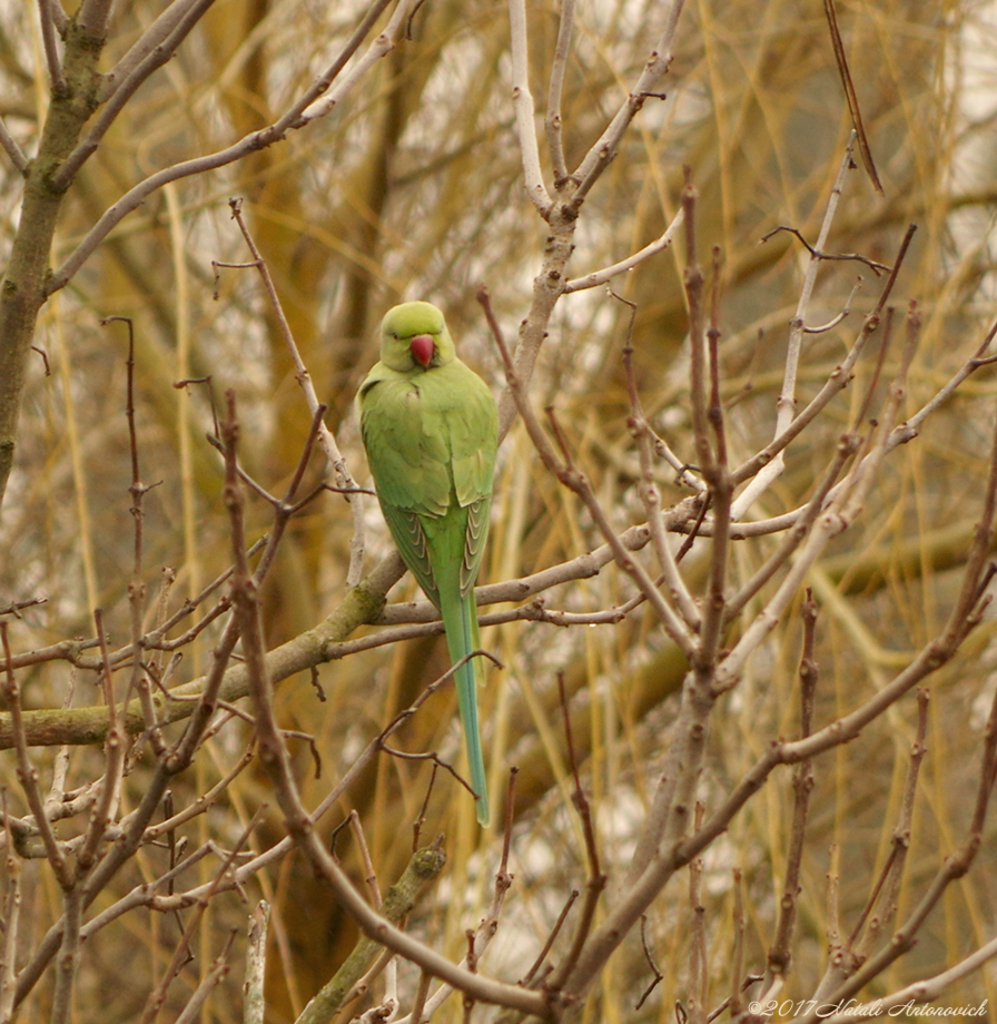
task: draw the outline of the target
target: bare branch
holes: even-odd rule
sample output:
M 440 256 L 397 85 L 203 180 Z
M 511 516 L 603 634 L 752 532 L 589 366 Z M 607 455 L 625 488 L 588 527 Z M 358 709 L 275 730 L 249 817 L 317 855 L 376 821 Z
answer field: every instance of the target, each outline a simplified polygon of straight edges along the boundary
M 223 949 L 212 963 L 210 968 L 204 975 L 195 991 L 176 1020 L 176 1024 L 192 1024 L 199 1019 L 202 1010 L 211 992 L 224 978 L 228 974 L 230 967 L 228 956 L 236 933 L 234 929 L 229 934 Z
M 0 620 L 0 635 L 5 663 L 5 681 L 3 687 L 3 696 L 9 709 L 17 757 L 17 775 L 44 842 L 47 857 L 60 884 L 65 891 L 71 889 L 76 881 L 75 872 L 65 855 L 45 814 L 36 771 L 30 761 L 22 718 L 20 691 L 12 666 L 7 623 Z
M 364 551 L 364 526 L 362 492 L 353 478 L 333 435 L 322 418 L 324 408 L 319 401 L 309 372 L 303 360 L 286 317 L 270 272 L 249 231 L 241 214 L 241 200 L 230 200 L 230 207 L 254 260 L 254 264 L 261 276 L 267 296 L 296 371 L 296 378 L 305 396 L 310 412 L 315 419 L 320 443 L 328 461 L 335 474 L 338 487 L 342 490 L 351 507 L 353 520 L 353 534 L 350 546 L 351 555 L 346 581 L 348 587 L 356 586 L 362 574 Z M 304 458 L 299 465 L 298 481 L 305 470 Z
M 392 0 L 374 0 L 354 34 L 340 55 L 312 87 L 304 99 L 295 105 L 301 112 L 299 118 L 291 123 L 292 127 L 299 128 L 314 119 L 326 115 L 336 107 L 355 82 L 361 78 L 371 66 L 392 50 L 403 33 L 410 16 L 423 0 L 398 0 L 396 8 L 384 29 L 375 39 L 364 55 L 354 66 L 336 90 L 324 95 L 350 58 Z
M 17 949 L 20 932 L 21 886 L 21 863 L 15 852 L 15 845 L 7 803 L 7 790 L 0 786 L 0 801 L 7 852 L 5 863 L 7 875 L 7 891 L 4 903 L 4 924 L 3 947 L 0 956 L 0 1020 L 7 1021 L 12 1019 L 16 987 L 17 965 Z
M 315 118 L 326 114 L 338 104 L 375 62 L 391 51 L 413 0 L 400 0 L 390 23 L 371 45 L 365 54 L 327 97 L 317 102 L 359 47 L 371 24 L 391 0 L 376 0 L 361 25 L 330 67 L 278 120 L 265 128 L 250 133 L 235 143 L 216 152 L 184 161 L 158 171 L 133 187 L 107 209 L 64 263 L 52 276 L 47 287 L 47 295 L 63 288 L 107 235 L 125 216 L 143 204 L 149 195 L 170 182 L 218 168 L 238 160 L 283 138 L 288 130 L 300 128 Z
M 66 92 L 66 85 L 56 39 L 55 9 L 58 4 L 58 0 L 38 0 L 38 7 L 45 55 L 48 68 L 53 96 L 63 96 Z
M 821 260 L 820 254 L 826 243 L 842 193 L 846 174 L 852 163 L 852 155 L 855 136 L 852 132 L 841 161 L 836 179 L 831 192 L 815 248 L 811 252 L 795 314 L 791 321 L 782 388 L 776 406 L 776 437 L 786 432 L 794 420 L 798 366 L 804 335 L 807 313 Z M 780 449 L 736 499 L 731 510 L 731 516 L 734 521 L 741 519 L 757 498 L 784 470 L 784 461 Z
M 180 25 L 186 23 L 192 8 L 203 8 L 203 0 L 173 0 L 169 4 L 104 77 L 104 85 L 101 95 L 101 101 L 110 100 L 114 95 L 154 51 L 167 49 L 175 51 L 181 40 L 176 38 L 175 33 Z
M 810 795 L 814 784 L 811 760 L 806 759 L 799 762 L 793 775 L 794 804 L 782 897 L 774 939 L 768 953 L 767 971 L 763 984 L 763 991 L 769 991 L 777 979 L 784 979 L 788 975 L 792 957 L 792 940 L 800 891 L 800 876 Z M 819 671 L 814 657 L 816 626 L 818 609 L 808 588 L 806 599 L 801 610 L 804 629 L 804 638 L 799 670 L 800 684 L 800 736 L 805 737 L 811 733 Z M 740 969 L 731 976 L 735 985 L 739 984 Z
M 993 356 L 988 357 L 984 355 L 997 333 L 997 321 L 991 327 L 974 354 L 953 376 L 917 413 L 895 428 L 890 438 L 890 446 L 905 443 L 915 437 L 923 421 L 948 400 L 965 379 L 978 369 L 989 364 L 994 360 Z
M 925 740 L 927 731 L 929 694 L 925 688 L 917 692 L 918 706 L 918 721 L 897 823 L 893 833 L 890 852 L 857 923 L 848 942 L 849 952 L 859 961 L 864 960 L 879 940 L 885 929 L 890 928 L 897 911 L 897 900 L 910 841 L 915 796 L 920 766 L 927 751 Z
M 844 1024 L 857 1018 L 872 1019 L 883 1016 L 895 1016 L 895 1008 L 931 1003 L 958 981 L 976 971 L 984 964 L 997 955 L 997 938 L 994 938 L 949 969 L 931 977 L 914 983 L 889 995 L 879 998 L 873 1003 L 848 1004 L 849 1014 L 837 1014 L 824 1018 L 830 1024 Z
M 29 160 L 12 136 L 3 119 L 0 117 L 0 146 L 4 149 L 15 168 L 22 176 L 27 175 Z
M 492 315 L 486 292 L 480 288 L 478 296 L 488 315 L 494 336 L 501 353 L 511 394 L 529 435 L 546 467 L 567 487 L 576 492 L 583 501 L 609 545 L 620 568 L 630 575 L 659 616 L 669 636 L 691 657 L 694 647 L 694 642 L 686 626 L 666 601 L 642 565 L 628 554 L 610 524 L 587 479 L 569 460 L 563 465 L 559 460 L 532 410 L 497 323 Z
M 385 949 L 375 940 L 363 934 L 342 965 L 308 1004 L 295 1024 L 324 1024 L 368 991 L 374 980 L 385 967 L 389 958 L 395 954 L 389 949 Z M 441 836 L 435 843 L 414 852 L 400 878 L 389 888 L 379 909 L 384 918 L 395 924 L 402 923 L 414 907 L 421 892 L 439 876 L 446 862 Z
M 706 1001 L 708 977 L 708 956 L 705 914 L 705 908 L 702 904 L 702 885 L 703 865 L 702 858 L 696 857 L 689 863 L 689 898 L 691 917 L 689 928 L 689 987 L 688 1016 L 689 1024 L 706 1024 Z M 702 802 L 697 801 L 695 812 L 695 829 L 700 828 L 705 811 Z
M 92 38 L 103 41 L 105 36 L 113 0 L 82 0 L 75 17 L 76 23 L 81 31 Z
M 547 219 L 552 201 L 544 183 L 541 170 L 535 124 L 535 111 L 533 98 L 529 83 L 529 62 L 525 0 L 509 0 L 510 33 L 513 70 L 513 90 L 512 95 L 519 145 L 523 163 L 524 183 L 528 196 L 543 218 Z M 562 12 L 562 28 L 564 25 L 564 16 Z M 559 32 L 558 45 L 562 41 Z
M 572 175 L 580 182 L 571 199 L 576 208 L 580 206 L 592 187 L 615 156 L 619 144 L 629 125 L 648 97 L 655 94 L 672 61 L 672 49 L 680 15 L 684 4 L 684 0 L 673 0 L 665 27 L 633 89 L 609 124 L 587 153 Z
M 657 986 L 664 978 L 653 958 L 647 939 L 646 932 L 647 918 L 645 914 L 641 919 L 641 938 L 645 959 L 650 967 L 654 976 L 651 982 L 634 1007 L 635 1011 L 640 1009 Z
M 578 889 L 572 889 L 564 905 L 539 954 L 531 967 L 520 981 L 519 984 L 524 987 L 528 987 L 541 967 L 566 920 L 568 914 L 580 894 Z
M 121 727 L 106 643 L 101 610 L 97 608 L 94 613 L 95 623 L 100 641 L 103 664 L 102 678 L 105 701 L 109 716 L 109 726 L 105 742 L 105 772 L 83 845 L 77 857 L 77 862 L 81 871 L 88 871 L 96 858 L 98 850 L 112 819 L 115 815 L 120 797 L 120 788 L 124 772 L 126 748 L 126 735 Z
M 864 166 L 876 191 L 882 195 L 884 191 L 874 164 L 870 145 L 865 131 L 860 108 L 848 65 L 845 47 L 840 34 L 833 0 L 824 0 L 824 7 L 829 26 L 835 56 L 855 131 L 858 137 L 859 149 Z
M 116 80 L 110 79 L 114 84 L 101 111 L 86 134 L 62 164 L 53 179 L 57 188 L 66 188 L 86 161 L 95 151 L 108 130 L 139 87 L 160 67 L 172 59 L 178 47 L 215 0 L 193 0 L 188 3 L 175 2 L 148 30 L 158 36 L 157 27 L 172 22 L 169 32 L 159 42 L 145 50 L 140 59 Z M 167 17 L 177 9 L 176 19 Z
M 556 970 L 547 982 L 551 989 L 558 990 L 572 971 L 585 945 L 593 924 L 599 899 L 609 879 L 601 870 L 594 825 L 590 805 L 581 785 L 573 744 L 568 704 L 565 692 L 563 672 L 557 674 L 561 708 L 564 721 L 569 763 L 575 784 L 572 802 L 581 820 L 589 871 L 585 895 L 581 912 L 570 947 Z
M 842 322 L 851 313 L 851 304 L 861 285 L 862 281 L 861 277 L 859 277 L 853 287 L 840 313 L 838 314 L 825 324 L 818 326 L 804 326 L 804 333 L 809 334 L 817 334 L 826 333 Z
M 909 665 L 865 703 L 814 734 L 799 740 L 772 745 L 695 835 L 675 843 L 662 842 L 660 851 L 646 866 L 613 907 L 590 940 L 565 988 L 570 995 L 580 994 L 670 877 L 729 826 L 731 819 L 764 782 L 778 764 L 799 762 L 853 739 L 869 723 L 952 657 L 959 644 L 980 621 L 986 601 L 981 601 L 979 584 L 993 533 L 993 521 L 997 503 L 997 439 L 995 435 L 981 521 L 967 567 L 962 590 L 941 633 L 918 653 Z M 904 927 L 904 948 L 951 881 L 965 873 L 979 844 L 977 827 L 994 783 L 997 760 L 997 713 L 993 713 L 993 743 L 984 762 L 970 843 L 941 869 L 929 891 Z M 833 1001 L 850 996 L 904 950 L 891 943 L 886 952 L 868 961 L 847 985 L 827 997 Z M 717 672 L 717 685 L 728 667 L 729 655 Z M 673 742 L 670 752 L 693 763 Z M 815 1015 L 800 1019 L 800 1024 L 812 1024 Z
M 562 136 L 562 102 L 564 78 L 568 56 L 570 51 L 575 0 L 561 0 L 558 33 L 550 72 L 545 126 L 548 148 L 554 176 L 555 189 L 559 188 L 567 177 Z
M 694 632 L 699 631 L 701 619 L 699 611 L 680 572 L 665 531 L 664 519 L 661 513 L 661 501 L 660 492 L 654 482 L 651 460 L 651 443 L 653 434 L 642 409 L 633 364 L 633 351 L 629 335 L 623 354 L 624 368 L 629 393 L 631 412 L 628 424 L 637 444 L 641 470 L 641 481 L 639 490 L 645 509 L 656 556 L 669 592 L 686 624 Z M 632 334 L 634 307 L 631 314 L 630 330 Z
M 569 280 L 564 287 L 564 294 L 595 287 L 608 282 L 614 277 L 633 269 L 645 260 L 668 247 L 674 239 L 676 233 L 683 223 L 685 208 L 681 208 L 661 236 L 631 256 L 615 264 L 581 278 Z

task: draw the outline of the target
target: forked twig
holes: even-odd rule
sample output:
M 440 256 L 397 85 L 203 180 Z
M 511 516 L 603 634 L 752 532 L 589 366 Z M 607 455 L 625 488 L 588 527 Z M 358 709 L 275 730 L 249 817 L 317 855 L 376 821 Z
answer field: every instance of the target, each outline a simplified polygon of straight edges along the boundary
M 634 1007 L 635 1011 L 639 1011 L 657 986 L 664 978 L 655 961 L 649 946 L 646 933 L 647 915 L 641 915 L 641 921 L 640 932 L 642 945 L 645 958 L 654 976 L 650 984 L 645 990 Z

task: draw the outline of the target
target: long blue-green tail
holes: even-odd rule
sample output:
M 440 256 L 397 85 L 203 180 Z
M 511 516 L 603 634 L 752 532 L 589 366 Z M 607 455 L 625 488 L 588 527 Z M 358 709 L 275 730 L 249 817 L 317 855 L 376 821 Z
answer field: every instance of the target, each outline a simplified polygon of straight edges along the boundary
M 483 678 L 482 658 L 478 657 L 467 662 L 454 672 L 459 713 L 463 729 L 470 771 L 470 781 L 476 795 L 476 812 L 478 822 L 485 828 L 489 822 L 489 804 L 478 717 L 477 692 L 478 680 Z M 472 588 L 466 596 L 452 601 L 442 600 L 441 615 L 444 623 L 451 663 L 455 664 L 471 652 L 481 648 L 474 593 Z

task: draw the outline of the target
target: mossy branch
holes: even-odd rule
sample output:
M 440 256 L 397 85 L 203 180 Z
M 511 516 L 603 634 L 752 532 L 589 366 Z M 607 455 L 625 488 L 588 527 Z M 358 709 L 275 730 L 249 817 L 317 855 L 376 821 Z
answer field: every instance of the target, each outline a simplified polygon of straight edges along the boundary
M 357 983 L 385 950 L 382 944 L 362 934 L 354 948 L 337 972 L 311 1001 L 297 1020 L 296 1024 L 327 1024 L 348 999 Z M 426 885 L 437 878 L 445 865 L 446 856 L 439 838 L 433 845 L 422 848 L 414 853 L 401 877 L 387 892 L 379 910 L 380 914 L 393 924 L 399 924 L 413 909 L 419 894 Z
M 385 559 L 355 588 L 348 593 L 334 612 L 318 625 L 266 654 L 268 669 L 275 683 L 296 673 L 331 660 L 330 645 L 342 642 L 360 626 L 374 622 L 379 616 L 389 589 L 402 575 L 401 561 L 392 556 Z M 102 743 L 110 726 L 107 706 L 25 711 L 22 717 L 27 746 L 76 745 Z M 203 677 L 177 687 L 167 695 L 159 694 L 153 697 L 159 724 L 165 725 L 191 716 L 204 684 Z M 249 691 L 246 668 L 240 664 L 226 670 L 219 694 L 220 699 L 231 702 L 246 696 Z M 137 698 L 118 711 L 120 721 L 129 734 L 139 734 L 146 726 Z M 11 716 L 0 713 L 0 749 L 12 749 L 15 742 Z

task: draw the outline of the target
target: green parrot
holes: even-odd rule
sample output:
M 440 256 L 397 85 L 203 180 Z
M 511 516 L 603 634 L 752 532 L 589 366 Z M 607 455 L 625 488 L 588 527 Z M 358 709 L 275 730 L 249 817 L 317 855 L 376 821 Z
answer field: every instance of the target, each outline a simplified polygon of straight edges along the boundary
M 426 301 L 404 303 L 389 310 L 382 321 L 380 358 L 359 388 L 358 398 L 362 437 L 383 514 L 403 560 L 440 613 L 453 665 L 481 646 L 474 590 L 488 531 L 498 428 L 496 403 L 487 384 L 458 358 L 441 310 Z M 478 821 L 485 827 L 489 819 L 489 805 L 479 729 L 476 686 L 483 673 L 482 658 L 474 658 L 454 673 L 459 712 L 464 732 Z

